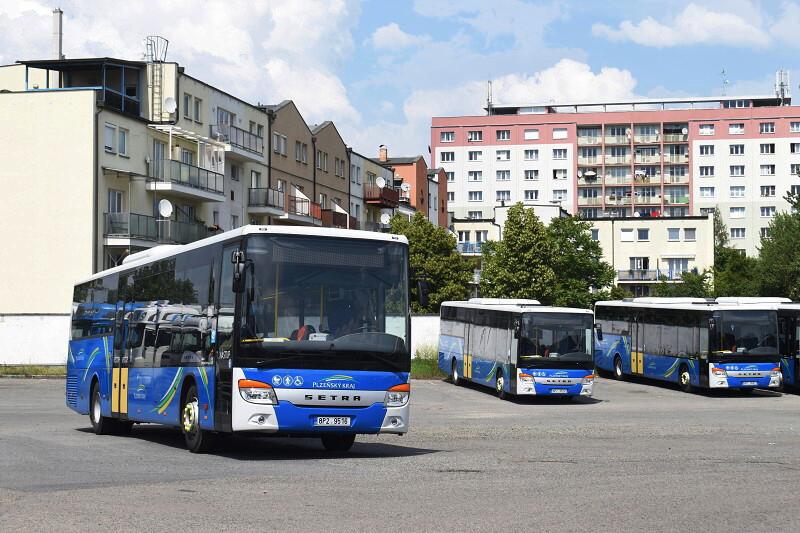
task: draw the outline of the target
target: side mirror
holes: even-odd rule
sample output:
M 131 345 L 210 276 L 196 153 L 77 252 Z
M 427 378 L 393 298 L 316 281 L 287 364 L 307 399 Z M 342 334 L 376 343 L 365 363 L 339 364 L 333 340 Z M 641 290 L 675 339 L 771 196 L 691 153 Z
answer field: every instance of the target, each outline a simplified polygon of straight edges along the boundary
M 234 266 L 233 272 L 232 289 L 233 293 L 240 293 L 244 290 L 245 284 L 245 273 L 246 265 L 244 252 L 237 250 L 231 254 L 231 261 Z
M 515 319 L 513 323 L 513 336 L 515 339 L 519 339 L 521 335 L 521 324 L 520 320 L 516 319 Z
M 594 329 L 596 334 L 597 340 L 601 341 L 603 340 L 603 336 L 602 327 L 599 323 L 594 324 Z
M 429 301 L 428 297 L 430 290 L 430 285 L 427 281 L 423 280 L 419 280 L 417 283 L 417 298 L 418 302 L 421 307 L 428 307 Z

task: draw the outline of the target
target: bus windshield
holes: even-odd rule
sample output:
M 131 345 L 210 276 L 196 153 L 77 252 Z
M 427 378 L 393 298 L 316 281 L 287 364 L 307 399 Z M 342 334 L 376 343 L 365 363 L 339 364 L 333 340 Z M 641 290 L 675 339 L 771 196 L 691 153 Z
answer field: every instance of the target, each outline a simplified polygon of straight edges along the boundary
M 778 355 L 778 341 L 776 313 L 768 311 L 721 311 L 719 329 L 721 333 L 721 351 L 734 353 L 756 355 Z
M 557 359 L 564 361 L 579 361 L 592 360 L 592 331 L 593 323 L 592 316 L 587 314 L 557 313 L 527 313 L 523 316 L 520 340 L 520 354 L 521 366 L 526 360 L 533 362 L 544 358 Z
M 241 315 L 240 365 L 267 368 L 276 367 L 408 371 L 410 364 L 408 341 L 409 320 L 408 311 L 407 248 L 404 244 L 384 241 L 294 236 L 276 236 L 258 235 L 247 240 L 246 257 L 250 265 Z

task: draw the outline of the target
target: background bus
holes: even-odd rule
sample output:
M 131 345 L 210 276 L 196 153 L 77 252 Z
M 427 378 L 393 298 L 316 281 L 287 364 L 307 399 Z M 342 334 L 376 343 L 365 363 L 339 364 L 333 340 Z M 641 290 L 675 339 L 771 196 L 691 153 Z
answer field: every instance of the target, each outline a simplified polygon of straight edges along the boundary
M 716 301 L 699 298 L 635 298 L 630 300 L 598 302 L 595 306 L 596 335 L 595 364 L 599 370 L 610 372 L 618 379 L 633 375 L 677 383 L 687 392 L 695 387 L 712 388 L 735 388 L 747 391 L 757 388 L 780 388 L 782 379 L 779 365 L 777 303 L 757 302 L 747 299 L 721 298 Z
M 779 305 L 778 312 L 778 318 L 780 338 L 779 343 L 781 358 L 781 369 L 785 386 L 797 390 L 800 386 L 800 303 L 792 303 L 784 302 Z
M 474 298 L 466 302 L 443 302 L 440 311 L 439 368 L 450 376 L 453 383 L 457 385 L 463 380 L 494 388 L 500 398 L 505 398 L 507 394 L 565 396 L 591 395 L 594 381 L 593 368 L 592 314 L 591 310 L 540 306 L 539 301 Z
M 100 273 L 75 285 L 72 335 L 69 346 L 66 404 L 77 412 L 89 415 L 95 433 L 128 432 L 134 422 L 154 422 L 180 427 L 191 451 L 207 450 L 215 433 L 248 432 L 282 435 L 321 437 L 326 449 L 346 451 L 359 433 L 406 433 L 409 420 L 410 330 L 407 241 L 403 236 L 357 231 L 298 228 L 287 226 L 248 226 L 184 246 L 159 247 L 130 256 L 123 265 Z

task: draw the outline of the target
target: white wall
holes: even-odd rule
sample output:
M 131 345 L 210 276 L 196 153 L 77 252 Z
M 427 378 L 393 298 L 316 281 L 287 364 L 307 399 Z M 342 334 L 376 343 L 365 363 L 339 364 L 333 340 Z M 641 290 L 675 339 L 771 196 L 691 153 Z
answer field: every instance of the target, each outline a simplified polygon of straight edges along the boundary
M 69 314 L 59 315 L 6 315 L 0 314 L 0 365 L 18 365 L 25 364 L 48 365 L 62 365 L 66 364 L 70 326 L 70 318 Z
M 429 345 L 438 346 L 439 336 L 439 315 L 412 315 L 411 320 L 411 353 L 413 358 L 418 348 L 424 345 Z

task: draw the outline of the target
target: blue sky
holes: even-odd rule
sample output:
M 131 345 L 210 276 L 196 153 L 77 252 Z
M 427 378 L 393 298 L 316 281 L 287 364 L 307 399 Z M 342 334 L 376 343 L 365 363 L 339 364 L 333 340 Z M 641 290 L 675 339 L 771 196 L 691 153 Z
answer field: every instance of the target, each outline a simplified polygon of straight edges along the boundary
M 271 102 L 293 98 L 309 122 L 334 119 L 348 142 L 363 153 L 374 154 L 379 144 L 388 144 L 393 155 L 428 152 L 430 116 L 482 113 L 487 79 L 492 79 L 496 102 L 537 102 L 555 100 L 720 94 L 722 87 L 721 69 L 727 70 L 728 94 L 770 93 L 775 70 L 787 67 L 800 82 L 799 40 L 794 36 L 800 25 L 800 3 L 793 1 L 639 1 L 413 0 L 324 0 L 191 2 L 187 0 L 118 3 L 112 11 L 103 0 L 64 0 L 59 4 L 65 11 L 65 52 L 68 57 L 103 55 L 140 58 L 143 36 L 157 33 L 170 39 L 170 59 L 180 62 L 190 73 L 254 102 Z M 49 55 L 51 3 L 41 0 L 0 0 L 0 63 Z

